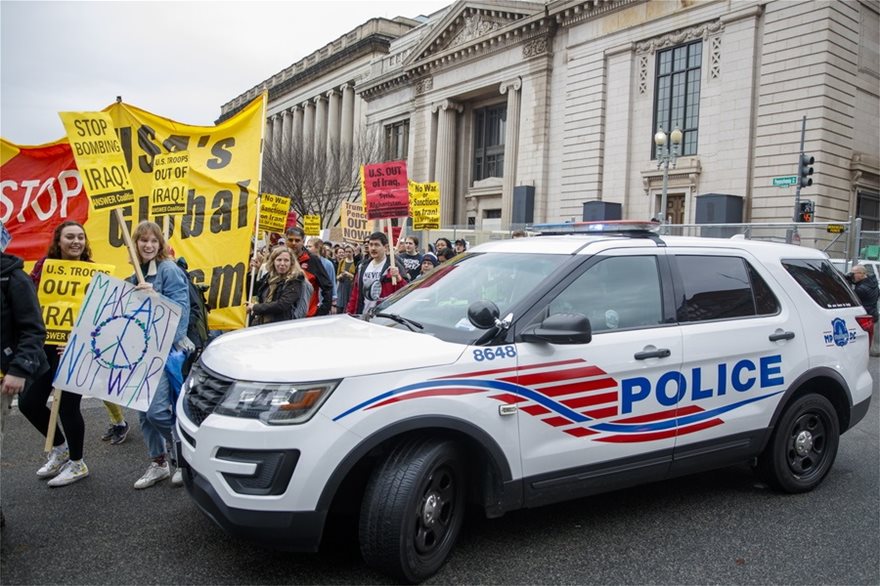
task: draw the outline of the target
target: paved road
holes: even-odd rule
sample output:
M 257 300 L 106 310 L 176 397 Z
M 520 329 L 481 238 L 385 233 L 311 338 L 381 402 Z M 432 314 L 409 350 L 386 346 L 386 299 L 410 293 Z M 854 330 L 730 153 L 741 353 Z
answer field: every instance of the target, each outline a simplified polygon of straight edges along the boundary
M 655 584 L 880 584 L 880 401 L 877 375 L 869 416 L 842 438 L 839 455 L 829 478 L 813 493 L 794 496 L 779 495 L 757 482 L 748 467 L 736 467 L 534 510 L 516 512 L 492 521 L 471 518 L 449 563 L 427 583 Z M 40 438 L 17 411 L 12 414 L 2 462 L 2 493 L 7 525 L 0 538 L 0 580 L 5 584 L 288 584 L 388 583 L 388 579 L 364 566 L 351 539 L 332 539 L 318 555 L 303 555 L 266 551 L 227 537 L 196 509 L 182 489 L 173 489 L 166 483 L 141 492 L 130 487 L 147 465 L 139 432 L 134 430 L 126 444 L 112 447 L 98 440 L 106 422 L 102 405 L 91 400 L 83 402 L 87 425 L 86 458 L 93 476 L 76 484 L 52 490 L 33 475 L 42 462 Z M 872 373 L 879 373 L 880 359 L 871 359 Z

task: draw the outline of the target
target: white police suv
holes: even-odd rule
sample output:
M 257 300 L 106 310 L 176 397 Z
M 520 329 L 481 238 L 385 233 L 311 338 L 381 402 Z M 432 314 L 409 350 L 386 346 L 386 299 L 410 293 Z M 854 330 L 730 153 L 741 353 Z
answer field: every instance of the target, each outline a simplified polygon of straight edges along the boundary
M 833 465 L 840 436 L 867 413 L 873 380 L 867 371 L 870 321 L 838 271 L 820 251 L 756 241 L 659 236 L 638 226 L 630 233 L 593 232 L 594 225 L 566 225 L 558 231 L 584 230 L 588 233 L 489 242 L 442 266 L 379 305 L 369 322 L 349 316 L 332 316 L 263 326 L 226 334 L 208 347 L 184 385 L 178 404 L 177 445 L 187 490 L 202 510 L 229 533 L 283 549 L 317 550 L 329 512 L 353 512 L 359 516 L 359 540 L 365 561 L 403 581 L 416 582 L 429 577 L 443 565 L 462 527 L 466 504 L 476 504 L 489 516 L 750 460 L 773 487 L 792 493 L 816 488 Z

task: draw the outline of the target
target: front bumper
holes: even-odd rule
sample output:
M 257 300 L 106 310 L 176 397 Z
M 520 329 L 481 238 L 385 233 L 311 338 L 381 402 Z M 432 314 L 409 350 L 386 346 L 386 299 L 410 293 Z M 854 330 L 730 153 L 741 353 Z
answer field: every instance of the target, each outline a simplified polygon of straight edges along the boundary
M 260 511 L 231 508 L 224 504 L 222 500 L 208 481 L 181 461 L 185 488 L 191 497 L 202 511 L 226 532 L 232 536 L 254 542 L 269 548 L 288 551 L 311 552 L 317 551 L 322 537 L 326 513 L 321 511 Z

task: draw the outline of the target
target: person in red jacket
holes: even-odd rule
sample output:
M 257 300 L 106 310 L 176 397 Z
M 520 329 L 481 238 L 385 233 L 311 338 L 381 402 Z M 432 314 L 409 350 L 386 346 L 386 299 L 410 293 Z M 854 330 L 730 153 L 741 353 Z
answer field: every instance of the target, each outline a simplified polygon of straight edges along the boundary
M 312 286 L 313 290 L 307 317 L 312 317 L 316 315 L 326 315 L 330 314 L 333 297 L 333 282 L 325 270 L 318 256 L 314 256 L 305 247 L 305 234 L 302 228 L 294 226 L 286 229 L 286 244 L 293 252 L 306 278 Z
M 408 284 L 405 278 L 406 270 L 402 263 L 396 259 L 392 262 L 386 251 L 388 240 L 386 234 L 382 232 L 373 232 L 368 239 L 368 258 L 363 261 L 358 268 L 346 313 L 353 314 L 365 314 L 387 297 Z

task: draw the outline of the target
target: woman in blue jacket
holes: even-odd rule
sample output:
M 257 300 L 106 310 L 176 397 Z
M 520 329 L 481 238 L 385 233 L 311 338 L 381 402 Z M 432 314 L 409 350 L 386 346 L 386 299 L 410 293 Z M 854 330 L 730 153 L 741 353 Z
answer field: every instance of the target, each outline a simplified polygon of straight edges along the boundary
M 132 235 L 145 283 L 138 284 L 135 276 L 129 277 L 129 281 L 136 284 L 137 289 L 157 293 L 181 307 L 180 318 L 175 335 L 173 349 L 188 351 L 194 346 L 186 336 L 189 317 L 189 302 L 187 276 L 169 256 L 161 228 L 155 222 L 143 221 L 137 227 Z M 135 482 L 134 488 L 139 489 L 147 488 L 171 476 L 165 452 L 171 445 L 171 431 L 176 419 L 172 404 L 173 394 L 167 373 L 164 369 L 147 412 L 140 413 L 140 422 L 144 439 L 152 462 L 142 477 Z M 183 480 L 176 471 L 172 484 L 181 485 Z

